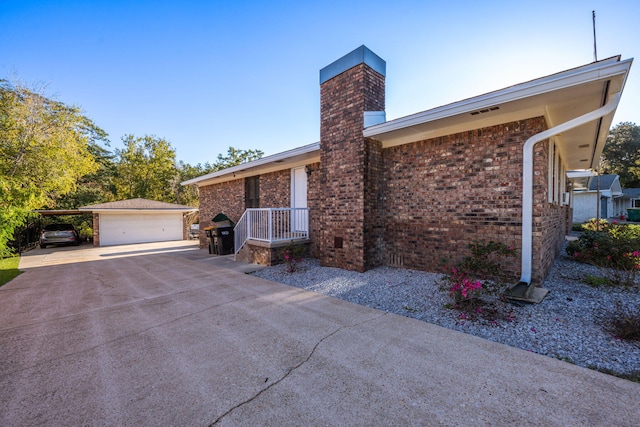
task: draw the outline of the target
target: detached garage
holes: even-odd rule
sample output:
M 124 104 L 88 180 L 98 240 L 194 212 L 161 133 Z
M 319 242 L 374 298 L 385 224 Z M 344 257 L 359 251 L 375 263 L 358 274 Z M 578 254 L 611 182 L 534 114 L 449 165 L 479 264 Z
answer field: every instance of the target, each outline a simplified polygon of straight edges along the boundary
M 79 211 L 93 212 L 93 226 L 94 246 L 104 246 L 139 243 L 181 240 L 187 240 L 188 232 L 185 220 L 186 216 L 196 212 L 197 208 L 181 205 L 138 198 L 127 200 L 91 205 L 79 208 Z

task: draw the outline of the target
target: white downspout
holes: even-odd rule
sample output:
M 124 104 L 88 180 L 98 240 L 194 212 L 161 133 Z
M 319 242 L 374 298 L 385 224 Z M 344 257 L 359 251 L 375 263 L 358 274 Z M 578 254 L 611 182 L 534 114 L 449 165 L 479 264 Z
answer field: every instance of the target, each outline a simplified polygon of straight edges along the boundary
M 523 189 L 522 228 L 522 251 L 521 274 L 520 283 L 530 284 L 532 273 L 532 254 L 533 250 L 532 243 L 533 201 L 533 151 L 534 145 L 553 136 L 600 118 L 612 112 L 616 109 L 620 99 L 620 92 L 614 94 L 608 103 L 601 107 L 595 110 L 530 137 L 525 143 L 523 149 Z

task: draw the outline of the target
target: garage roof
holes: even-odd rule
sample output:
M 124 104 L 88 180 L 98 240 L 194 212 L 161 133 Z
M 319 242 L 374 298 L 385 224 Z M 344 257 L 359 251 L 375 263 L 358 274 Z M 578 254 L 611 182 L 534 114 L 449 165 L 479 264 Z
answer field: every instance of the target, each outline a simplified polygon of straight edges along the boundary
M 80 211 L 104 212 L 127 211 L 179 211 L 186 212 L 197 211 L 197 208 L 178 204 L 157 201 L 139 198 L 97 204 L 85 206 L 79 208 Z
M 90 212 L 83 211 L 77 210 L 36 210 L 33 212 L 36 212 L 43 216 L 69 215 L 80 215 L 90 213 Z

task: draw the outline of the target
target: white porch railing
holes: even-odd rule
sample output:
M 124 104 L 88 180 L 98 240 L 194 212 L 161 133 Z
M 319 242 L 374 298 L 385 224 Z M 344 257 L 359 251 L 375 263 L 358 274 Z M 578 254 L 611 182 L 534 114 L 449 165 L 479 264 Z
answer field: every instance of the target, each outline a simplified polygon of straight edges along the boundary
M 309 223 L 308 208 L 252 208 L 246 210 L 243 215 L 234 228 L 234 243 L 235 253 L 238 253 L 247 240 L 256 240 L 270 243 L 298 239 L 309 239 Z

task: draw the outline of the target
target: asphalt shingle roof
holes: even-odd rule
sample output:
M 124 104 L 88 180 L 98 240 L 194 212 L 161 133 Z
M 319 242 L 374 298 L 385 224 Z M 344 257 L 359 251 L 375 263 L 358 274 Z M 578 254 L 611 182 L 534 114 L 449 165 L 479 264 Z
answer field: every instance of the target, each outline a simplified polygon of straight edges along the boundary
M 618 175 L 613 174 L 609 175 L 600 175 L 600 185 L 599 183 L 600 190 L 606 190 L 610 189 Z M 598 182 L 597 177 L 591 177 L 589 184 L 589 191 L 597 191 L 598 187 Z
M 623 190 L 623 194 L 634 198 L 640 197 L 640 188 L 628 188 Z
M 197 209 L 192 207 L 183 205 L 157 201 L 140 198 L 131 199 L 90 205 L 81 207 L 80 209 L 91 209 L 95 210 L 102 209 L 120 209 L 143 210 L 192 210 Z

